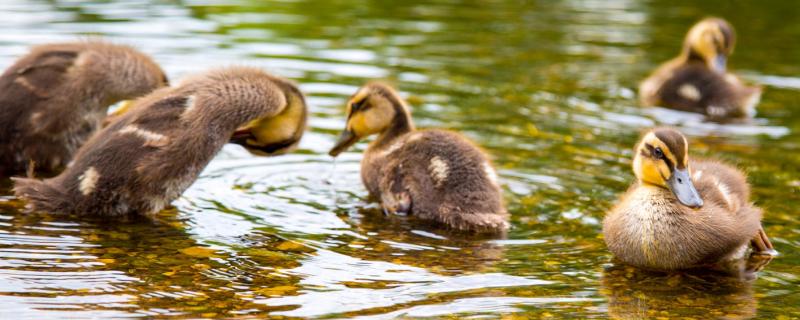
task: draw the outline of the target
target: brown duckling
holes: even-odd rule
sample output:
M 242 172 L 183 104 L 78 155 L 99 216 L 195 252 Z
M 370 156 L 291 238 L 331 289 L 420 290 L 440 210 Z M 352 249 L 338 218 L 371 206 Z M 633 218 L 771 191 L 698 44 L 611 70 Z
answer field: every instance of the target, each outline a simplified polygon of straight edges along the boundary
M 39 172 L 56 173 L 70 161 L 77 149 L 99 130 L 109 106 L 119 101 L 139 97 L 167 84 L 167 78 L 161 68 L 148 56 L 130 47 L 95 41 L 48 44 L 35 47 L 5 71 L 0 78 L 0 177 L 24 172 L 32 161 Z
M 363 182 L 372 197 L 380 200 L 382 207 L 386 213 L 410 213 L 422 219 L 431 220 L 456 229 L 483 232 L 502 232 L 508 228 L 508 215 L 504 207 L 494 168 L 484 153 L 470 141 L 457 133 L 441 130 L 415 130 L 407 105 L 391 87 L 377 83 L 370 83 L 361 88 L 347 103 L 347 124 L 339 140 L 329 153 L 335 157 L 363 138 L 378 133 L 377 139 L 370 144 L 361 162 L 361 174 Z
M 306 107 L 304 97 L 294 84 L 254 68 L 235 67 L 215 70 L 186 80 L 176 87 L 160 89 L 136 101 L 130 109 L 88 141 L 77 153 L 71 165 L 58 176 L 44 180 L 15 178 L 14 193 L 27 201 L 32 210 L 66 214 L 86 215 L 127 216 L 137 214 L 152 214 L 162 209 L 189 187 L 224 144 L 231 140 L 247 148 L 269 154 L 280 154 L 289 150 L 297 144 L 304 131 L 306 120 Z
M 719 18 L 707 18 L 694 25 L 687 34 L 681 54 L 661 66 L 639 85 L 640 102 L 645 105 L 659 105 L 679 110 L 704 114 L 715 121 L 751 116 L 755 114 L 755 107 L 760 99 L 761 88 L 745 86 L 735 75 L 728 73 L 726 69 L 727 59 L 733 51 L 735 42 L 735 31 L 728 22 Z
M 641 268 L 665 271 L 701 267 L 725 261 L 743 258 L 749 242 L 754 254 L 771 254 L 774 250 L 761 225 L 762 211 L 751 203 L 749 198 L 750 190 L 744 174 L 735 168 L 716 161 L 689 160 L 687 140 L 679 131 L 669 128 L 659 128 L 646 133 L 635 149 L 633 167 L 637 180 L 605 218 L 603 224 L 603 233 L 608 247 L 617 258 L 623 262 Z

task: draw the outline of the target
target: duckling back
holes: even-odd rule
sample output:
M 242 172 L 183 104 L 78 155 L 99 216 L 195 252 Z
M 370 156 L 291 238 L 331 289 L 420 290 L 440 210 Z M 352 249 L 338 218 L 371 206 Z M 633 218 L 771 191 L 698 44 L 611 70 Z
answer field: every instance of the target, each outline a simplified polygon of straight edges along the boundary
M 746 87 L 732 75 L 722 75 L 710 70 L 705 66 L 700 64 L 687 64 L 672 70 L 672 76 L 665 80 L 663 84 L 656 93 L 657 97 L 653 99 L 666 106 L 680 110 L 704 114 L 713 119 L 739 118 L 754 115 L 755 107 L 760 97 L 761 91 L 758 87 Z
M 393 202 L 402 201 L 405 194 L 410 198 L 410 212 L 421 219 L 431 220 L 459 230 L 494 232 L 502 231 L 508 228 L 508 215 L 503 204 L 501 192 L 496 179 L 496 174 L 487 157 L 472 143 L 456 133 L 440 130 L 424 130 L 410 132 L 390 142 L 380 145 L 371 145 L 362 163 L 362 177 L 370 193 L 380 198 L 385 208 Z

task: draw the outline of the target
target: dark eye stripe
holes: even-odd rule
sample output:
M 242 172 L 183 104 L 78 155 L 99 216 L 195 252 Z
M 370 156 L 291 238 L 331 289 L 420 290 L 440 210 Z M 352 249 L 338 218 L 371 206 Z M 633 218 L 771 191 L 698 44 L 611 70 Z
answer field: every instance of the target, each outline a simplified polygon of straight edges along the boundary
M 674 171 L 674 165 L 670 159 L 665 155 L 661 158 L 659 159 L 659 158 L 655 156 L 656 151 L 655 150 L 656 148 L 649 144 L 645 144 L 645 146 L 648 150 L 650 154 L 645 154 L 642 151 L 642 155 L 658 160 L 662 160 L 665 162 L 670 170 L 670 172 Z

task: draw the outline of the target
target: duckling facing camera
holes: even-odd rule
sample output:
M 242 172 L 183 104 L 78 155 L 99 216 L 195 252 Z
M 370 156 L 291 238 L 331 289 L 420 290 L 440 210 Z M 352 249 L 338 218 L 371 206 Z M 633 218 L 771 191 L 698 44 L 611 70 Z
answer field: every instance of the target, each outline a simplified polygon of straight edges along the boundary
M 161 89 L 136 101 L 130 109 L 88 141 L 78 152 L 72 164 L 61 174 L 51 179 L 37 180 L 26 178 L 15 178 L 14 193 L 27 201 L 32 210 L 61 214 L 119 216 L 157 213 L 189 187 L 224 144 L 231 141 L 257 152 L 280 154 L 292 149 L 299 141 L 305 127 L 306 104 L 303 96 L 294 84 L 254 68 L 237 67 L 220 69 L 186 79 L 178 87 Z
M 637 180 L 605 218 L 603 224 L 603 233 L 609 249 L 622 262 L 641 268 L 666 271 L 713 266 L 721 262 L 744 258 L 749 243 L 752 248 L 752 254 L 771 256 L 774 250 L 761 225 L 762 211 L 749 201 L 750 189 L 743 173 L 732 167 L 715 161 L 689 160 L 687 140 L 679 131 L 669 128 L 658 128 L 647 133 L 635 148 L 633 167 Z M 763 265 L 752 267 L 756 272 L 769 262 L 770 258 L 763 261 Z
M 761 96 L 761 88 L 746 86 L 734 75 L 727 72 L 727 60 L 733 51 L 735 43 L 735 35 L 733 27 L 725 20 L 718 18 L 707 18 L 694 25 L 686 36 L 681 54 L 661 66 L 639 85 L 640 102 L 645 105 L 657 105 L 680 110 L 704 114 L 712 120 L 719 121 L 748 117 L 755 114 L 755 108 Z
M 380 83 L 370 83 L 361 88 L 347 103 L 347 124 L 339 140 L 329 153 L 335 157 L 363 138 L 377 133 L 377 139 L 370 144 L 361 162 L 361 174 L 363 182 L 372 197 L 380 200 L 385 213 L 410 213 L 422 219 L 436 222 L 458 230 L 495 233 L 505 231 L 509 225 L 495 171 L 486 155 L 470 141 L 457 133 L 441 130 L 415 130 L 407 105 L 392 88 Z
M 33 47 L 29 53 L 18 60 L 0 76 L 0 178 L 27 171 L 32 162 L 37 172 L 56 173 L 69 163 L 77 149 L 99 130 L 109 106 L 119 101 L 139 97 L 167 84 L 167 78 L 161 68 L 148 56 L 132 48 L 98 41 L 49 44 Z

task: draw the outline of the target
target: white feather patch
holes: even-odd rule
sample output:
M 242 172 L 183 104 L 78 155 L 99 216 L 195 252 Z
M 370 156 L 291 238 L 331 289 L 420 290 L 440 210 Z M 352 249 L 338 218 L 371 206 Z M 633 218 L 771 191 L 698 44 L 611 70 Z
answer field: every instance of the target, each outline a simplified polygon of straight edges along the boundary
M 185 103 L 185 108 L 181 115 L 182 118 L 186 118 L 190 116 L 194 111 L 196 109 L 195 96 L 192 95 L 187 97 L 187 99 Z
M 726 110 L 724 107 L 712 105 L 707 106 L 707 111 L 708 115 L 715 116 L 723 116 L 726 114 Z
M 166 136 L 155 132 L 140 128 L 135 125 L 131 124 L 118 131 L 121 134 L 132 134 L 137 136 L 145 140 L 145 146 L 151 146 L 158 147 L 166 145 L 169 141 L 169 138 Z
M 498 183 L 498 178 L 497 174 L 495 170 L 488 162 L 484 162 L 482 166 L 487 178 L 494 184 L 497 185 Z
M 681 96 L 689 100 L 694 101 L 699 101 L 702 97 L 702 96 L 699 90 L 694 85 L 690 84 L 684 84 L 679 87 L 678 92 Z
M 444 160 L 437 156 L 434 156 L 431 160 L 428 168 L 429 168 L 431 176 L 434 182 L 437 187 L 441 186 L 446 180 L 448 176 L 449 172 L 449 168 L 448 164 Z
M 14 80 L 14 84 L 15 83 L 19 85 L 36 94 L 38 89 L 25 78 L 23 77 L 19 77 Z
M 729 208 L 730 207 L 732 206 L 732 201 L 729 187 L 725 184 L 721 182 L 717 179 L 715 179 L 715 183 L 723 197 Z
M 88 195 L 93 192 L 100 177 L 100 175 L 97 170 L 93 167 L 89 167 L 82 175 L 78 177 L 79 181 L 79 189 L 83 195 Z
M 392 144 L 382 152 L 383 157 L 384 156 L 387 156 L 392 153 L 396 151 L 401 148 L 404 144 L 404 141 L 399 141 Z

